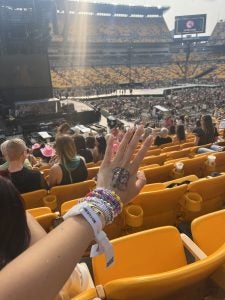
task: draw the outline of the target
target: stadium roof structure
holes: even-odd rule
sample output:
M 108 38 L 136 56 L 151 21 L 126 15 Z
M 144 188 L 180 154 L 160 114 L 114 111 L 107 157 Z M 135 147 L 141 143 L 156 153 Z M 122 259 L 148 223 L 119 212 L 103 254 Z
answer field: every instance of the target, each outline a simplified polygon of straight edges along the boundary
M 62 11 L 66 9 L 75 13 L 83 13 L 102 14 L 119 15 L 119 14 L 131 16 L 129 15 L 141 15 L 146 16 L 150 15 L 155 16 L 162 16 L 166 11 L 170 9 L 170 7 L 160 7 L 162 6 L 156 7 L 143 6 L 137 5 L 139 6 L 116 4 L 101 3 L 87 2 L 82 2 L 71 0 L 56 0 L 57 10 Z

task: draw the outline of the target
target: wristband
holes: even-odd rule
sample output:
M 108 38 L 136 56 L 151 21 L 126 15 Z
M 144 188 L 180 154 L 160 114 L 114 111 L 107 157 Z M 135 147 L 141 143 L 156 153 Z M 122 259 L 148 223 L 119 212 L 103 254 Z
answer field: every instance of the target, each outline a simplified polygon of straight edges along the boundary
M 104 253 L 106 260 L 106 266 L 108 267 L 112 265 L 114 261 L 114 254 L 112 245 L 108 239 L 106 235 L 102 230 L 102 224 L 100 219 L 96 212 L 94 211 L 86 201 L 83 202 L 72 207 L 63 217 L 64 220 L 68 219 L 67 218 L 75 216 L 81 214 L 91 226 L 94 232 L 95 238 L 97 244 L 96 244 L 92 246 L 90 256 L 93 257 L 101 254 Z

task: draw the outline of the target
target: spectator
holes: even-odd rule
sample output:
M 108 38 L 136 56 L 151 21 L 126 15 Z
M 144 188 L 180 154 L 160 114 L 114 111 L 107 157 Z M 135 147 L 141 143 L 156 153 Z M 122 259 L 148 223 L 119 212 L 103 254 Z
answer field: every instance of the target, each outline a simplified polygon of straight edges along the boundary
M 86 149 L 86 145 L 85 138 L 81 135 L 75 135 L 74 138 L 74 140 L 76 148 L 77 154 L 85 158 L 86 163 L 93 162 L 93 157 L 92 152 L 88 149 Z
M 68 135 L 61 135 L 57 137 L 55 146 L 58 157 L 58 162 L 51 167 L 50 171 L 49 180 L 49 184 L 51 187 L 57 185 L 64 185 L 84 181 L 86 180 L 88 175 L 86 166 L 83 158 L 77 155 L 75 145 L 72 137 Z
M 165 144 L 170 143 L 172 142 L 172 138 L 168 136 L 168 129 L 164 127 L 162 129 L 161 127 L 160 134 L 161 135 L 156 136 L 154 143 L 154 145 L 160 146 L 161 145 Z
M 72 134 L 74 133 L 71 129 L 69 124 L 65 122 L 66 123 L 61 124 L 57 129 L 57 131 L 56 135 L 63 134 Z
M 106 139 L 104 135 L 103 134 L 99 134 L 101 135 L 96 136 L 97 145 L 99 154 L 99 160 L 102 160 L 104 157 L 106 149 Z
M 199 120 L 196 121 L 196 126 L 193 130 L 193 133 L 196 135 L 197 139 L 196 138 L 197 144 L 195 145 L 204 145 L 205 139 L 205 134 L 201 126 L 201 121 Z
M 201 121 L 202 127 L 204 134 L 204 136 L 198 136 L 200 135 L 196 134 L 196 138 L 195 141 L 196 145 L 202 145 L 210 143 L 214 143 L 217 139 L 217 134 L 215 131 L 215 127 L 213 126 L 212 119 L 210 115 L 207 115 L 203 116 Z M 199 138 L 201 137 L 201 139 Z
M 8 169 L 4 171 L 3 170 L 4 174 L 2 174 L 10 179 L 18 190 L 22 193 L 30 192 L 38 189 L 47 188 L 47 184 L 42 175 L 41 172 L 35 170 L 31 170 L 25 167 L 24 166 L 24 162 L 27 156 L 27 149 L 26 145 L 23 140 L 16 138 L 11 140 L 7 141 L 5 148 L 5 157 L 8 164 Z
M 98 149 L 96 144 L 96 140 L 94 136 L 88 136 L 86 139 L 86 144 L 87 150 L 90 150 L 92 154 L 93 158 L 93 162 L 96 163 L 99 159 L 99 154 Z
M 173 142 L 177 142 L 177 140 L 180 144 L 181 143 L 186 141 L 186 137 L 184 125 L 177 125 L 176 130 L 176 136 L 174 137 Z

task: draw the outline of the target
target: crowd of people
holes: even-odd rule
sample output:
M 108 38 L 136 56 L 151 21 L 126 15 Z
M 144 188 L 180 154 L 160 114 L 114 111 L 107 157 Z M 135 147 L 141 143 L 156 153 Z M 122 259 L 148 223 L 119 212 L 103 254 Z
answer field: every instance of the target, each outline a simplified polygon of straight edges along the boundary
M 185 117 L 185 125 L 191 129 L 195 126 L 196 121 L 203 115 L 207 113 L 218 119 L 223 118 L 224 116 L 225 93 L 224 89 L 225 83 L 221 82 L 220 86 L 212 88 L 202 87 L 189 88 L 178 90 L 171 90 L 171 94 L 159 97 L 147 96 L 134 96 L 130 97 L 125 94 L 122 94 L 118 97 L 114 97 L 106 99 L 101 98 L 96 100 L 90 100 L 84 101 L 95 107 L 105 111 L 119 119 L 134 123 L 142 121 L 149 122 L 152 127 L 165 125 L 165 120 L 169 115 L 174 121 L 182 115 Z M 168 111 L 166 113 L 161 111 L 155 111 L 154 108 L 159 105 L 163 107 Z
M 185 119 L 181 115 L 176 125 L 171 119 L 165 120 L 167 127 L 157 128 L 151 128 L 148 124 L 136 126 L 136 129 L 126 129 L 122 126 L 111 128 L 110 134 L 101 130 L 95 136 L 92 132 L 87 136 L 73 131 L 68 123 L 61 124 L 57 129 L 54 143 L 40 144 L 36 143 L 29 149 L 22 139 L 14 138 L 5 141 L 1 144 L 2 162 L 0 166 L 1 210 L 1 249 L 0 264 L 1 268 L 0 277 L 0 298 L 5 300 L 12 291 L 12 283 L 17 282 L 16 298 L 9 299 L 52 299 L 58 295 L 59 299 L 70 299 L 65 297 L 63 286 L 67 280 L 72 280 L 76 287 L 73 296 L 91 286 L 81 285 L 80 278 L 85 274 L 90 276 L 87 266 L 78 263 L 87 246 L 93 238 L 102 245 L 97 235 L 92 236 L 96 226 L 84 212 L 85 208 L 92 218 L 97 218 L 101 228 L 110 223 L 122 211 L 122 203 L 128 203 L 141 189 L 145 183 L 144 173 L 137 172 L 144 155 L 151 145 L 160 146 L 167 143 L 175 142 L 182 143 L 186 141 Z M 47 235 L 41 227 L 29 213 L 24 211 L 22 194 L 40 189 L 48 189 L 54 186 L 70 184 L 87 180 L 87 173 L 88 163 L 102 161 L 97 178 L 97 189 L 90 193 L 78 207 L 75 214 L 73 208 L 63 217 L 65 221 Z M 205 115 L 197 122 L 193 132 L 195 136 L 195 144 L 200 146 L 209 143 L 214 144 L 214 148 L 204 150 L 200 148 L 200 153 L 206 151 L 224 151 L 223 146 L 215 149 L 219 134 L 211 115 Z M 19 279 L 22 265 L 24 276 L 30 272 L 30 263 L 35 271 L 33 276 L 26 276 L 24 283 Z M 45 178 L 39 168 L 41 166 L 45 166 L 50 169 L 49 176 Z M 139 142 L 143 146 L 132 162 L 131 157 Z M 76 243 L 71 242 L 76 234 Z M 10 286 L 6 283 L 10 275 Z M 50 263 L 45 264 L 46 259 L 48 261 L 51 255 Z M 62 241 L 65 247 L 60 247 Z M 47 290 L 42 286 L 48 286 Z M 11 278 L 12 270 L 14 274 Z

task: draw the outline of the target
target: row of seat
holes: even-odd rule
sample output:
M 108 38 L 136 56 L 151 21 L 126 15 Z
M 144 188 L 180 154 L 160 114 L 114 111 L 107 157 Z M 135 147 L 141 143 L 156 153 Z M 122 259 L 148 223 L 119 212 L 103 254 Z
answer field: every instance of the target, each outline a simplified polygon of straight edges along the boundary
M 225 203 L 225 173 L 217 177 L 198 179 L 198 177 L 193 175 L 175 180 L 165 183 L 150 184 L 145 186 L 140 193 L 129 205 L 125 207 L 123 213 L 116 219 L 114 223 L 106 227 L 106 231 L 110 239 L 135 231 L 139 231 L 160 226 L 171 225 L 175 226 L 184 221 L 190 222 L 195 218 L 201 215 L 221 209 Z M 76 197 L 74 196 L 72 201 L 68 189 L 67 194 L 59 187 L 61 194 L 56 193 L 51 195 L 57 195 L 59 200 L 64 200 L 60 207 L 60 212 L 62 215 L 78 202 L 79 198 L 83 197 L 88 191 L 84 189 L 89 187 L 83 183 L 83 191 L 79 190 Z M 75 184 L 69 186 L 71 194 L 75 191 L 74 186 L 76 189 Z M 88 182 L 90 189 L 94 187 L 95 181 Z M 57 218 L 57 214 L 52 213 L 51 219 Z M 176 185 L 169 189 L 168 187 L 171 183 Z M 43 215 L 43 211 L 40 207 L 39 215 Z M 37 218 L 32 209 L 31 213 Z M 40 223 L 44 221 L 39 218 Z M 47 224 L 44 228 L 48 230 Z M 50 211 L 44 213 L 45 214 L 52 212 Z M 38 212 L 38 208 L 34 212 Z M 45 218 L 50 218 L 50 215 Z
M 74 300 L 101 299 L 111 299 L 115 300 L 120 299 L 171 299 L 175 300 L 204 299 L 212 293 L 207 280 L 210 278 L 213 282 L 213 292 L 216 293 L 220 288 L 224 296 L 225 288 L 225 230 L 221 230 L 225 228 L 225 209 L 196 219 L 191 223 L 193 241 L 185 235 L 180 233 L 175 227 L 168 226 L 144 231 L 113 240 L 112 242 L 114 250 L 115 261 L 112 267 L 107 268 L 103 254 L 92 259 L 93 272 L 95 287 L 84 292 L 72 299 Z M 184 248 L 196 258 L 193 263 L 188 263 Z

